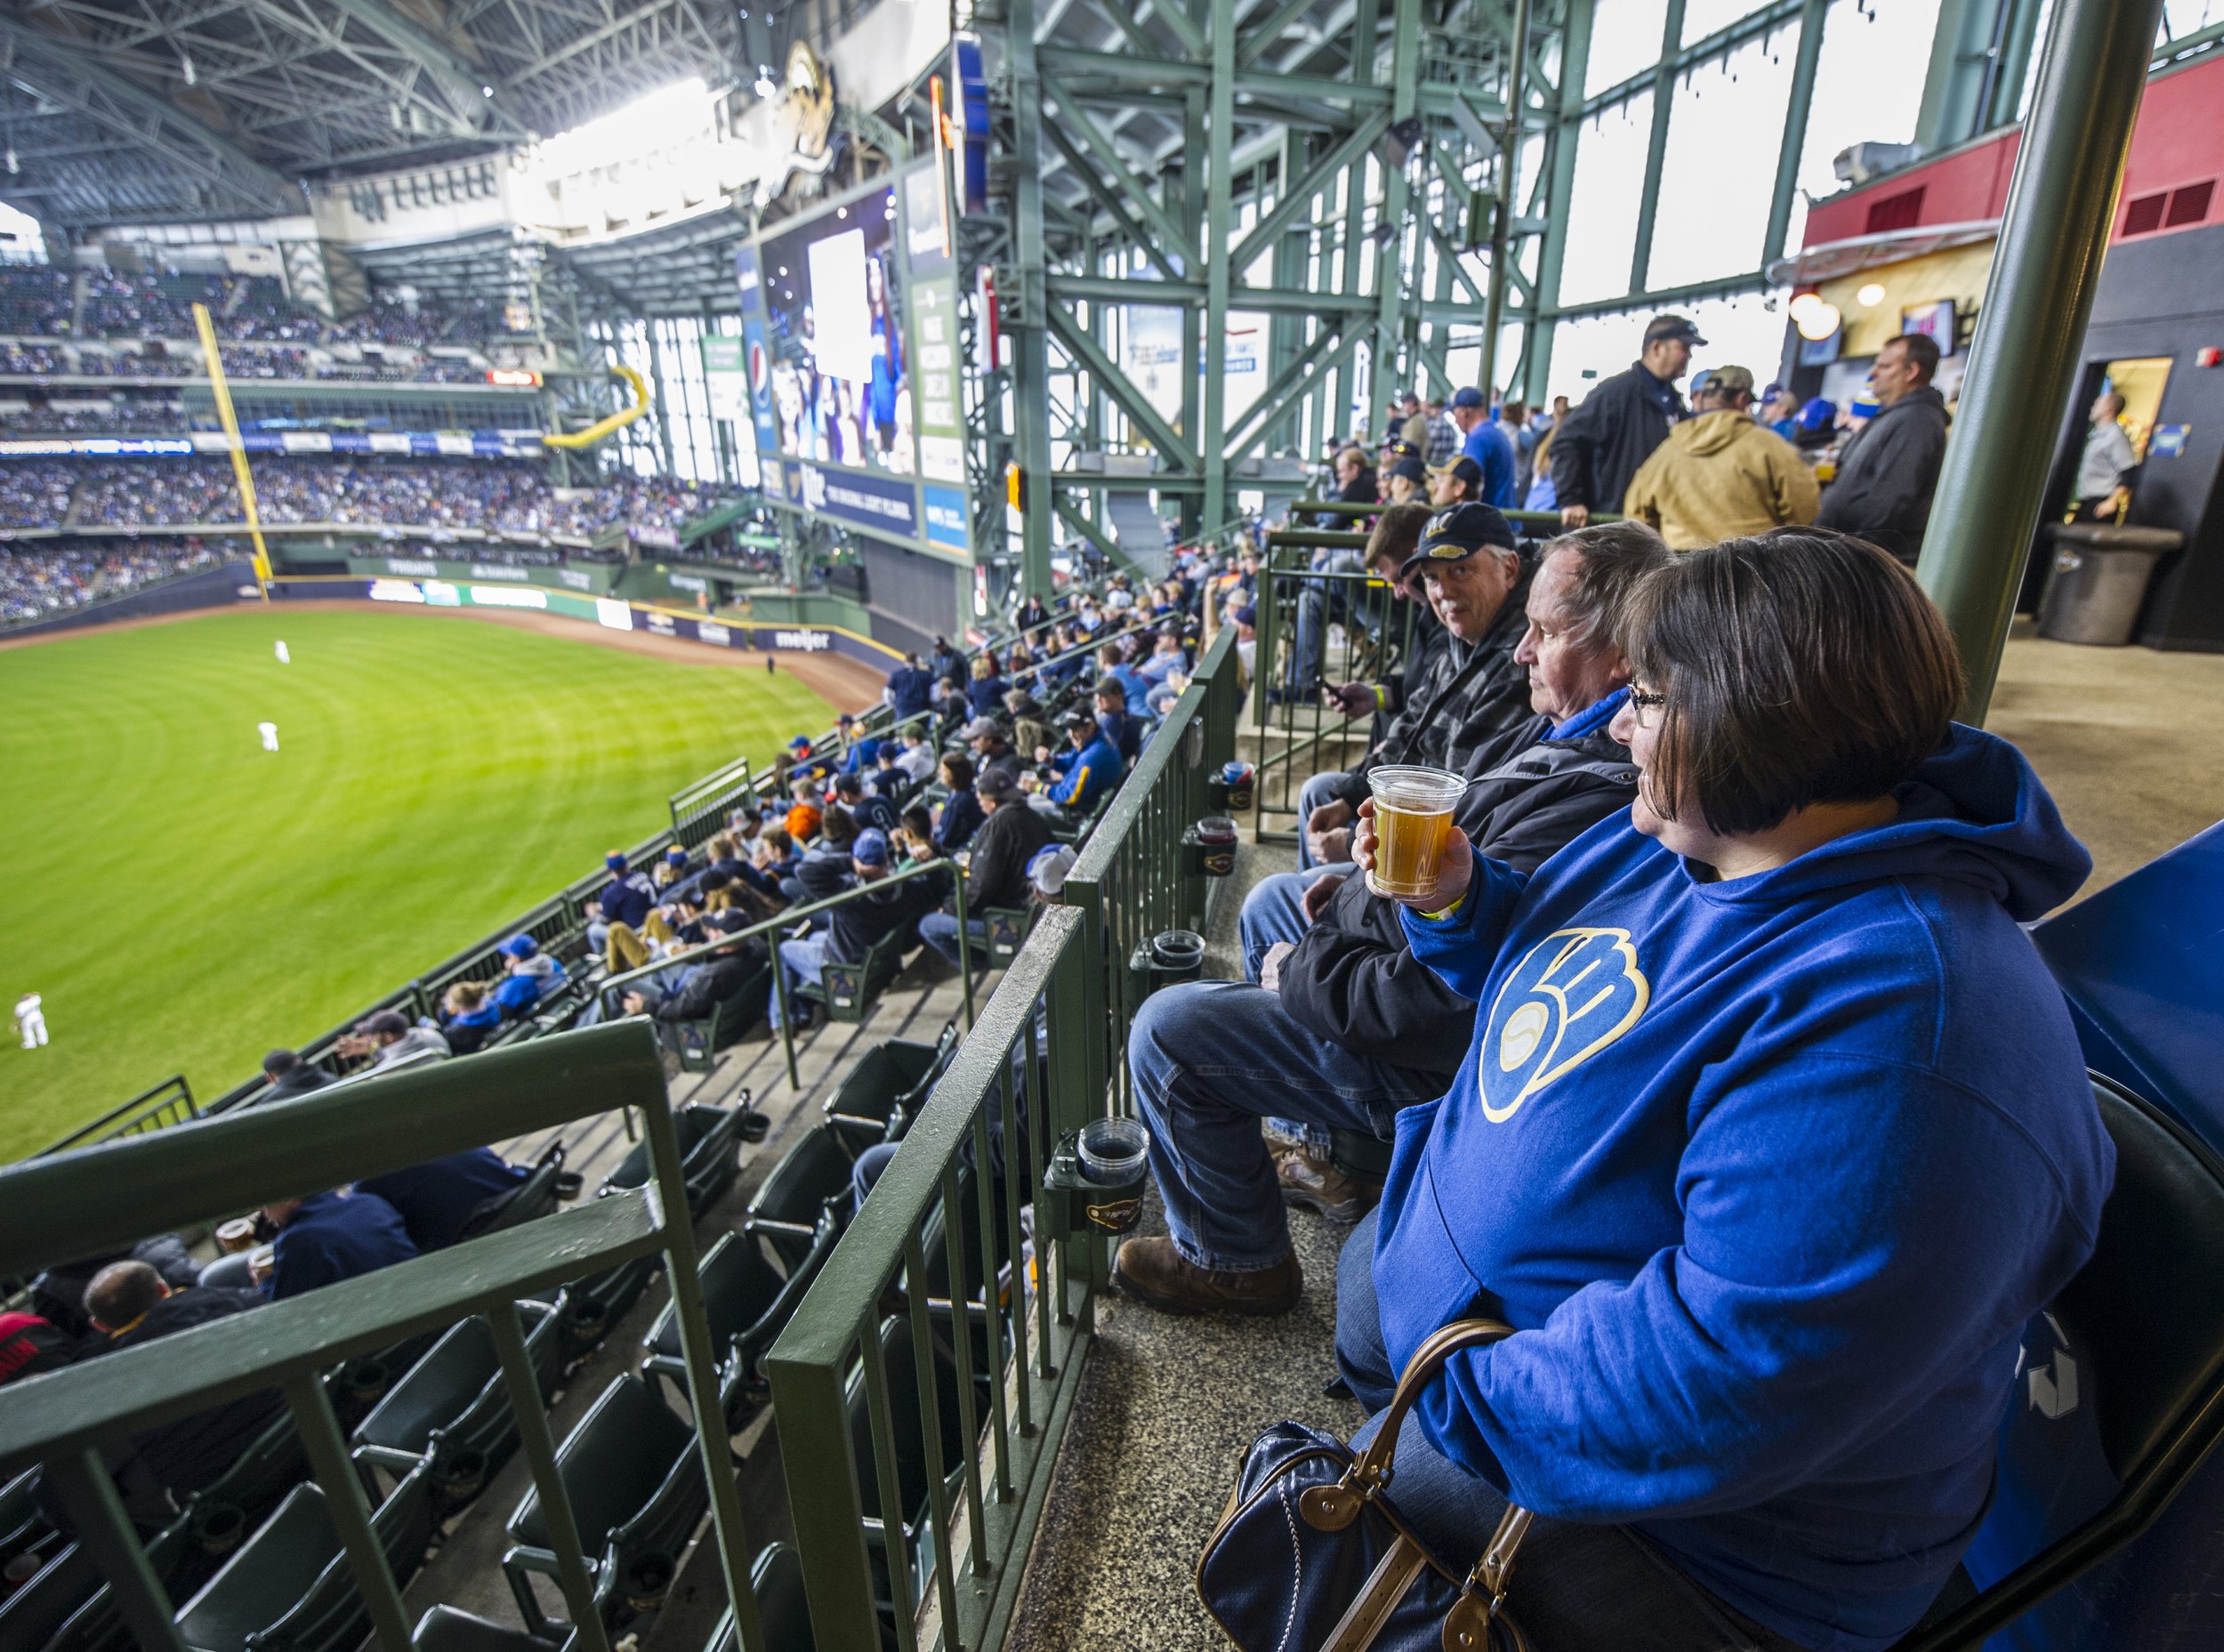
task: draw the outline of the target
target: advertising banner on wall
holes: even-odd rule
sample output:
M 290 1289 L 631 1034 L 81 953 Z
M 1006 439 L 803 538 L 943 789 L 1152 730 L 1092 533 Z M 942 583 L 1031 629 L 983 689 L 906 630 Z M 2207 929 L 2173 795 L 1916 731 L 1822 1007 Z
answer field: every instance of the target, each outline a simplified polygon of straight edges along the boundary
M 755 447 L 754 419 L 751 409 L 745 342 L 740 334 L 703 336 L 701 345 L 710 413 L 713 418 L 734 424 L 738 439 L 749 447 Z
M 769 318 L 760 255 L 753 244 L 737 248 L 736 262 L 740 303 L 744 359 L 755 449 L 768 456 L 779 451 L 779 427 L 773 397 Z
M 804 508 L 888 536 L 916 540 L 920 528 L 915 492 L 912 482 L 807 464 L 801 466 Z
M 963 485 L 965 479 L 963 386 L 956 269 L 951 253 L 938 164 L 918 166 L 904 176 L 903 196 L 921 473 L 930 480 Z

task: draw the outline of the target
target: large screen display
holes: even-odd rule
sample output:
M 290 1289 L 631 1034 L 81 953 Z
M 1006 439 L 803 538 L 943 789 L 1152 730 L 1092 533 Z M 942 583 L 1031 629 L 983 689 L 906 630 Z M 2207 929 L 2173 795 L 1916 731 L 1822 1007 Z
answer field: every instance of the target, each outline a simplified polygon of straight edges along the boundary
M 874 192 L 762 241 L 761 257 L 769 323 L 771 391 L 783 453 L 805 462 L 909 475 L 915 470 L 913 389 L 907 360 L 895 238 L 895 198 L 891 189 Z

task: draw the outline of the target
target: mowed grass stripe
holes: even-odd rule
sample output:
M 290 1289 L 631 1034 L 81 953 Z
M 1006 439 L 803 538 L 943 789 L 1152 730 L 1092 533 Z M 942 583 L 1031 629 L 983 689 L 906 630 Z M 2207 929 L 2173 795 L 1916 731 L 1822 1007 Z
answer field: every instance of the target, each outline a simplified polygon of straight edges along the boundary
M 791 733 L 824 729 L 832 708 L 793 677 L 666 660 L 451 616 L 341 613 L 285 608 L 237 611 L 0 653 L 0 849 L 13 888 L 0 1000 L 42 993 L 54 1042 L 36 1053 L 0 1046 L 0 1162 L 20 1156 L 177 1070 L 209 1096 L 246 1077 L 270 1046 L 309 1037 L 588 871 L 609 844 L 635 842 L 668 821 L 668 794 L 742 752 L 763 764 Z M 255 724 L 278 723 L 281 751 L 262 751 Z M 294 663 L 274 658 L 282 637 Z

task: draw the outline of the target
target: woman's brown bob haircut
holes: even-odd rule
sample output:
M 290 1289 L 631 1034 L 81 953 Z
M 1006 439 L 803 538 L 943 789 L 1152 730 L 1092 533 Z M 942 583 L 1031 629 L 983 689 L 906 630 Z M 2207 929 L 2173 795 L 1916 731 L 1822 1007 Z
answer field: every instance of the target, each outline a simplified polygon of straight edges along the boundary
M 1767 830 L 1808 804 L 1871 800 L 1889 794 L 1945 743 L 1964 686 L 1955 648 L 1943 620 L 1908 570 L 1886 552 L 1862 539 L 1822 530 L 1787 528 L 1680 554 L 1640 581 L 1624 613 L 1621 642 L 1640 685 L 1667 697 L 1646 786 L 1648 802 L 1668 819 L 1684 804 L 1696 805 L 1710 830 L 1724 836 Z

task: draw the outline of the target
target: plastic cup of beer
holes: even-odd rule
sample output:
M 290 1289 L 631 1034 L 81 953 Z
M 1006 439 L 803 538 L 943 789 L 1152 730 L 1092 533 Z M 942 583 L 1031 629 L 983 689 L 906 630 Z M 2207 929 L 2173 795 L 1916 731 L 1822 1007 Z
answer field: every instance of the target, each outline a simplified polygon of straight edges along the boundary
M 255 1225 L 253 1218 L 238 1218 L 221 1223 L 216 1229 L 216 1237 L 221 1248 L 227 1253 L 236 1253 L 249 1249 L 255 1243 Z
M 1435 889 L 1442 850 L 1452 828 L 1453 810 L 1467 783 L 1459 774 L 1422 766 L 1390 765 L 1372 770 L 1368 777 L 1374 803 L 1377 845 L 1371 883 L 1375 891 L 1396 899 L 1425 896 Z

